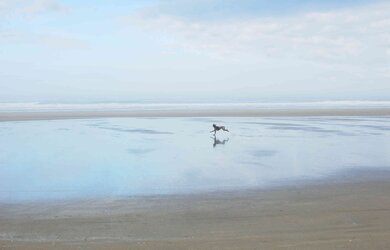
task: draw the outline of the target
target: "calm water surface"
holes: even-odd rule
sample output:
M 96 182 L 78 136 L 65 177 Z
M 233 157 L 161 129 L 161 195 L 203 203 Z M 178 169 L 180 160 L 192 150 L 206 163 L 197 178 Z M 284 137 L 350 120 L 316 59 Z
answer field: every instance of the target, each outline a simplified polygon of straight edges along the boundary
M 121 118 L 78 120 L 7 122 L 0 123 L 0 202 L 138 195 L 186 193 L 247 188 L 264 188 L 275 185 L 281 185 L 286 182 L 321 179 L 351 169 L 363 169 L 390 168 L 390 117 L 354 117 L 320 118 L 308 117 L 304 118 L 161 118 L 155 119 Z M 232 132 L 220 132 L 215 139 L 210 132 L 212 123 L 223 124 Z

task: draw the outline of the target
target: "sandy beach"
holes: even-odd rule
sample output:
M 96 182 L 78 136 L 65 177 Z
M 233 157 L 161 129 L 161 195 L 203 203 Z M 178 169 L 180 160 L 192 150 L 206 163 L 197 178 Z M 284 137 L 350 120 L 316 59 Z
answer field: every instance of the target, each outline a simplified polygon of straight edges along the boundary
M 303 109 L 297 108 L 284 109 L 286 108 L 276 109 L 214 109 L 208 110 L 204 109 L 174 110 L 164 109 L 166 110 L 139 110 L 135 109 L 127 111 L 57 111 L 38 111 L 30 112 L 26 111 L 12 112 L 0 112 L 0 121 L 17 121 L 40 120 L 76 119 L 88 118 L 127 117 L 267 117 L 290 116 L 390 116 L 390 108 L 386 107 L 378 107 L 376 108 L 307 108 Z
M 85 198 L 0 202 L 0 249 L 387 249 L 390 244 L 390 173 L 387 167 L 385 154 L 380 150 L 369 151 L 371 143 L 378 145 L 387 134 L 387 119 L 371 116 L 390 115 L 389 109 L 350 110 L 318 110 L 296 110 L 228 112 L 215 111 L 206 113 L 167 111 L 158 113 L 158 117 L 183 116 L 272 116 L 334 116 L 342 114 L 346 116 L 367 115 L 367 118 L 325 118 L 309 120 L 303 118 L 282 120 L 271 118 L 256 120 L 228 120 L 237 134 L 231 133 L 232 141 L 215 151 L 208 138 L 196 141 L 194 131 L 208 135 L 209 120 L 161 120 L 157 127 L 155 120 L 135 120 L 118 119 L 91 121 L 77 120 L 57 121 L 53 123 L 37 122 L 31 125 L 20 122 L 11 127 L 4 122 L 3 136 L 22 135 L 26 129 L 39 138 L 56 138 L 51 145 L 62 153 L 56 156 L 54 150 L 49 154 L 54 156 L 53 164 L 59 164 L 57 157 L 71 158 L 78 153 L 74 143 L 85 150 L 94 145 L 102 145 L 103 157 L 111 147 L 115 156 L 120 149 L 121 141 L 115 138 L 130 138 L 123 143 L 123 150 L 130 160 L 123 163 L 127 167 L 132 159 L 149 159 L 143 155 L 151 152 L 126 148 L 137 138 L 161 139 L 168 140 L 167 144 L 155 144 L 171 153 L 184 148 L 182 142 L 191 140 L 194 144 L 186 144 L 190 153 L 196 148 L 205 158 L 209 151 L 211 156 L 235 153 L 235 147 L 247 140 L 256 144 L 243 144 L 243 148 L 250 149 L 257 145 L 261 150 L 255 152 L 253 171 L 271 171 L 265 164 L 268 160 L 275 172 L 278 166 L 289 165 L 296 155 L 300 160 L 297 165 L 282 168 L 278 175 L 290 170 L 302 171 L 297 166 L 317 165 L 321 158 L 324 164 L 346 164 L 345 159 L 363 151 L 369 158 L 358 158 L 357 166 L 383 159 L 383 171 L 377 163 L 377 168 L 358 168 L 351 170 L 334 170 L 325 178 L 315 178 L 304 181 L 294 181 L 266 188 L 255 188 L 181 194 L 120 196 L 110 195 L 105 198 L 92 198 L 86 194 Z M 0 114 L 1 121 L 11 121 L 105 117 L 149 117 L 157 113 L 143 112 L 12 112 Z M 292 147 L 283 148 L 279 145 L 291 145 L 301 140 L 301 136 L 306 136 L 305 144 L 298 144 L 303 151 L 294 151 L 293 158 L 289 158 Z M 97 135 L 111 135 L 120 137 L 108 137 L 107 141 L 92 141 L 96 134 L 86 137 L 85 131 L 96 131 Z M 23 147 L 22 139 L 10 153 L 20 152 L 26 158 L 31 149 Z M 32 152 L 30 157 L 36 157 L 47 145 L 38 143 L 36 137 L 31 137 L 37 152 Z M 244 137 L 248 127 L 263 129 L 252 134 L 259 133 L 261 137 Z M 365 140 L 368 148 L 357 147 L 358 151 L 347 152 L 346 146 L 362 145 L 360 140 Z M 83 179 L 78 180 L 67 165 L 64 175 L 69 174 L 75 183 L 83 183 Z M 42 172 L 30 173 L 33 180 L 41 180 L 37 176 L 47 175 L 50 168 Z M 231 160 L 230 171 L 237 170 L 235 177 L 244 172 Z M 46 155 L 28 162 L 46 162 L 51 165 Z M 3 184 L 3 192 L 13 192 L 13 184 Z M 277 142 L 278 152 L 264 147 Z M 253 162 L 242 162 L 241 167 L 247 171 Z M 172 164 L 168 161 L 160 166 L 167 171 Z M 92 142 L 83 147 L 76 138 Z M 60 148 L 68 144 L 69 157 Z M 18 184 L 21 190 L 31 190 L 22 183 Z M 193 181 L 206 180 L 209 176 L 201 176 Z M 153 155 L 164 160 L 164 152 Z M 29 197 L 35 197 L 33 193 L 18 193 Z M 247 155 L 241 153 L 236 157 L 249 159 Z M 286 159 L 286 163 L 272 160 L 273 155 L 275 159 Z M 99 172 L 88 170 L 86 177 Z M 114 171 L 115 163 L 109 172 L 101 171 L 105 175 Z M 138 128 L 140 124 L 148 127 L 147 131 Z M 182 137 L 177 145 L 171 140 Z M 96 149 L 89 149 L 90 155 L 95 155 Z M 177 129 L 170 131 L 172 124 L 177 124 Z M 184 176 L 191 176 L 198 173 L 191 171 Z M 314 159 L 305 162 L 303 156 Z M 62 195 L 48 190 L 50 195 Z M 16 176 L 17 172 L 10 171 L 10 176 Z M 95 166 L 103 160 L 96 158 Z M 329 145 L 324 148 L 315 148 L 319 145 Z M 336 158 L 328 163 L 331 154 Z M 308 144 L 308 138 L 313 139 L 313 144 Z M 39 171 L 42 167 L 38 164 L 35 171 Z M 152 142 L 147 140 L 145 144 L 151 146 Z M 204 140 L 207 145 L 202 152 Z M 4 176 L 8 176 L 5 165 Z M 113 147 L 106 144 L 113 141 Z M 110 163 L 113 157 L 107 155 Z M 188 125 L 196 126 L 189 130 Z M 233 179 L 228 175 L 225 180 Z M 174 131 L 186 131 L 178 134 Z M 118 172 L 122 176 L 127 172 Z M 132 175 L 141 175 L 136 171 Z M 218 179 L 209 179 L 213 183 Z M 169 171 L 177 172 L 180 168 Z M 169 149 L 168 144 L 176 150 Z M 253 177 L 256 172 L 250 172 Z M 204 126 L 208 127 L 202 132 Z
M 356 174 L 348 172 L 336 178 L 316 183 L 307 183 L 268 190 L 255 190 L 186 195 L 153 196 L 143 197 L 73 201 L 65 201 L 17 204 L 1 204 L 0 209 L 0 249 L 387 249 L 390 244 L 390 197 L 388 193 L 390 186 L 390 176 L 388 171 L 367 172 L 363 171 Z

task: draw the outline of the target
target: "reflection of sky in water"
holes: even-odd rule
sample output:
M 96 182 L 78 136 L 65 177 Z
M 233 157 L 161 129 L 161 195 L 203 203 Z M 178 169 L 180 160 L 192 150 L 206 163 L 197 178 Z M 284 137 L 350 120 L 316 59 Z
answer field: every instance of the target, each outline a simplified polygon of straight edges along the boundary
M 0 201 L 46 199 L 125 195 L 159 194 L 258 187 L 265 187 L 287 181 L 318 178 L 325 177 L 344 169 L 363 168 L 390 167 L 390 118 L 379 118 L 350 117 L 326 118 L 315 117 L 299 118 L 218 118 L 231 132 L 220 132 L 215 140 L 210 132 L 213 119 L 201 118 L 169 118 L 151 119 L 121 118 L 82 120 L 7 122 L 0 123 Z

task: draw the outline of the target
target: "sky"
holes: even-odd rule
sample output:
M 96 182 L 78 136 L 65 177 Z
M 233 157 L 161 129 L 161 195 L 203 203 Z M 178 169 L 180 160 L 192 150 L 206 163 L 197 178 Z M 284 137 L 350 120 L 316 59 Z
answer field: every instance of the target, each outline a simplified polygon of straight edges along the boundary
M 390 100 L 390 1 L 346 0 L 243 0 L 239 1 L 227 0 L 143 0 L 135 1 L 113 0 L 109 1 L 97 0 L 0 0 L 0 102 L 140 102 L 266 102 L 356 100 Z

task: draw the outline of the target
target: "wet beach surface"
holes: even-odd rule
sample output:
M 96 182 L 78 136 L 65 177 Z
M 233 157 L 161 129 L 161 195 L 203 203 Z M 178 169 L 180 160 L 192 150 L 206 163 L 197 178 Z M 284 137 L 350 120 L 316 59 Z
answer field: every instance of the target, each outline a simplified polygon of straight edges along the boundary
M 0 122 L 0 249 L 257 249 L 387 249 L 390 243 L 390 197 L 388 193 L 390 186 L 390 119 L 385 117 L 275 117 L 270 118 L 123 118 L 14 122 Z M 210 132 L 212 123 L 225 125 L 231 132 L 218 133 L 215 138 Z
M 350 170 L 369 169 L 390 169 L 390 118 L 384 117 L 292 117 L 290 118 L 191 118 L 113 118 L 78 120 L 7 122 L 0 123 L 0 202 L 22 202 L 40 200 L 54 200 L 137 196 L 141 195 L 182 194 L 250 189 L 257 188 L 262 189 L 297 182 L 319 180 Z M 231 132 L 218 132 L 215 138 L 210 132 L 212 123 L 225 125 Z

